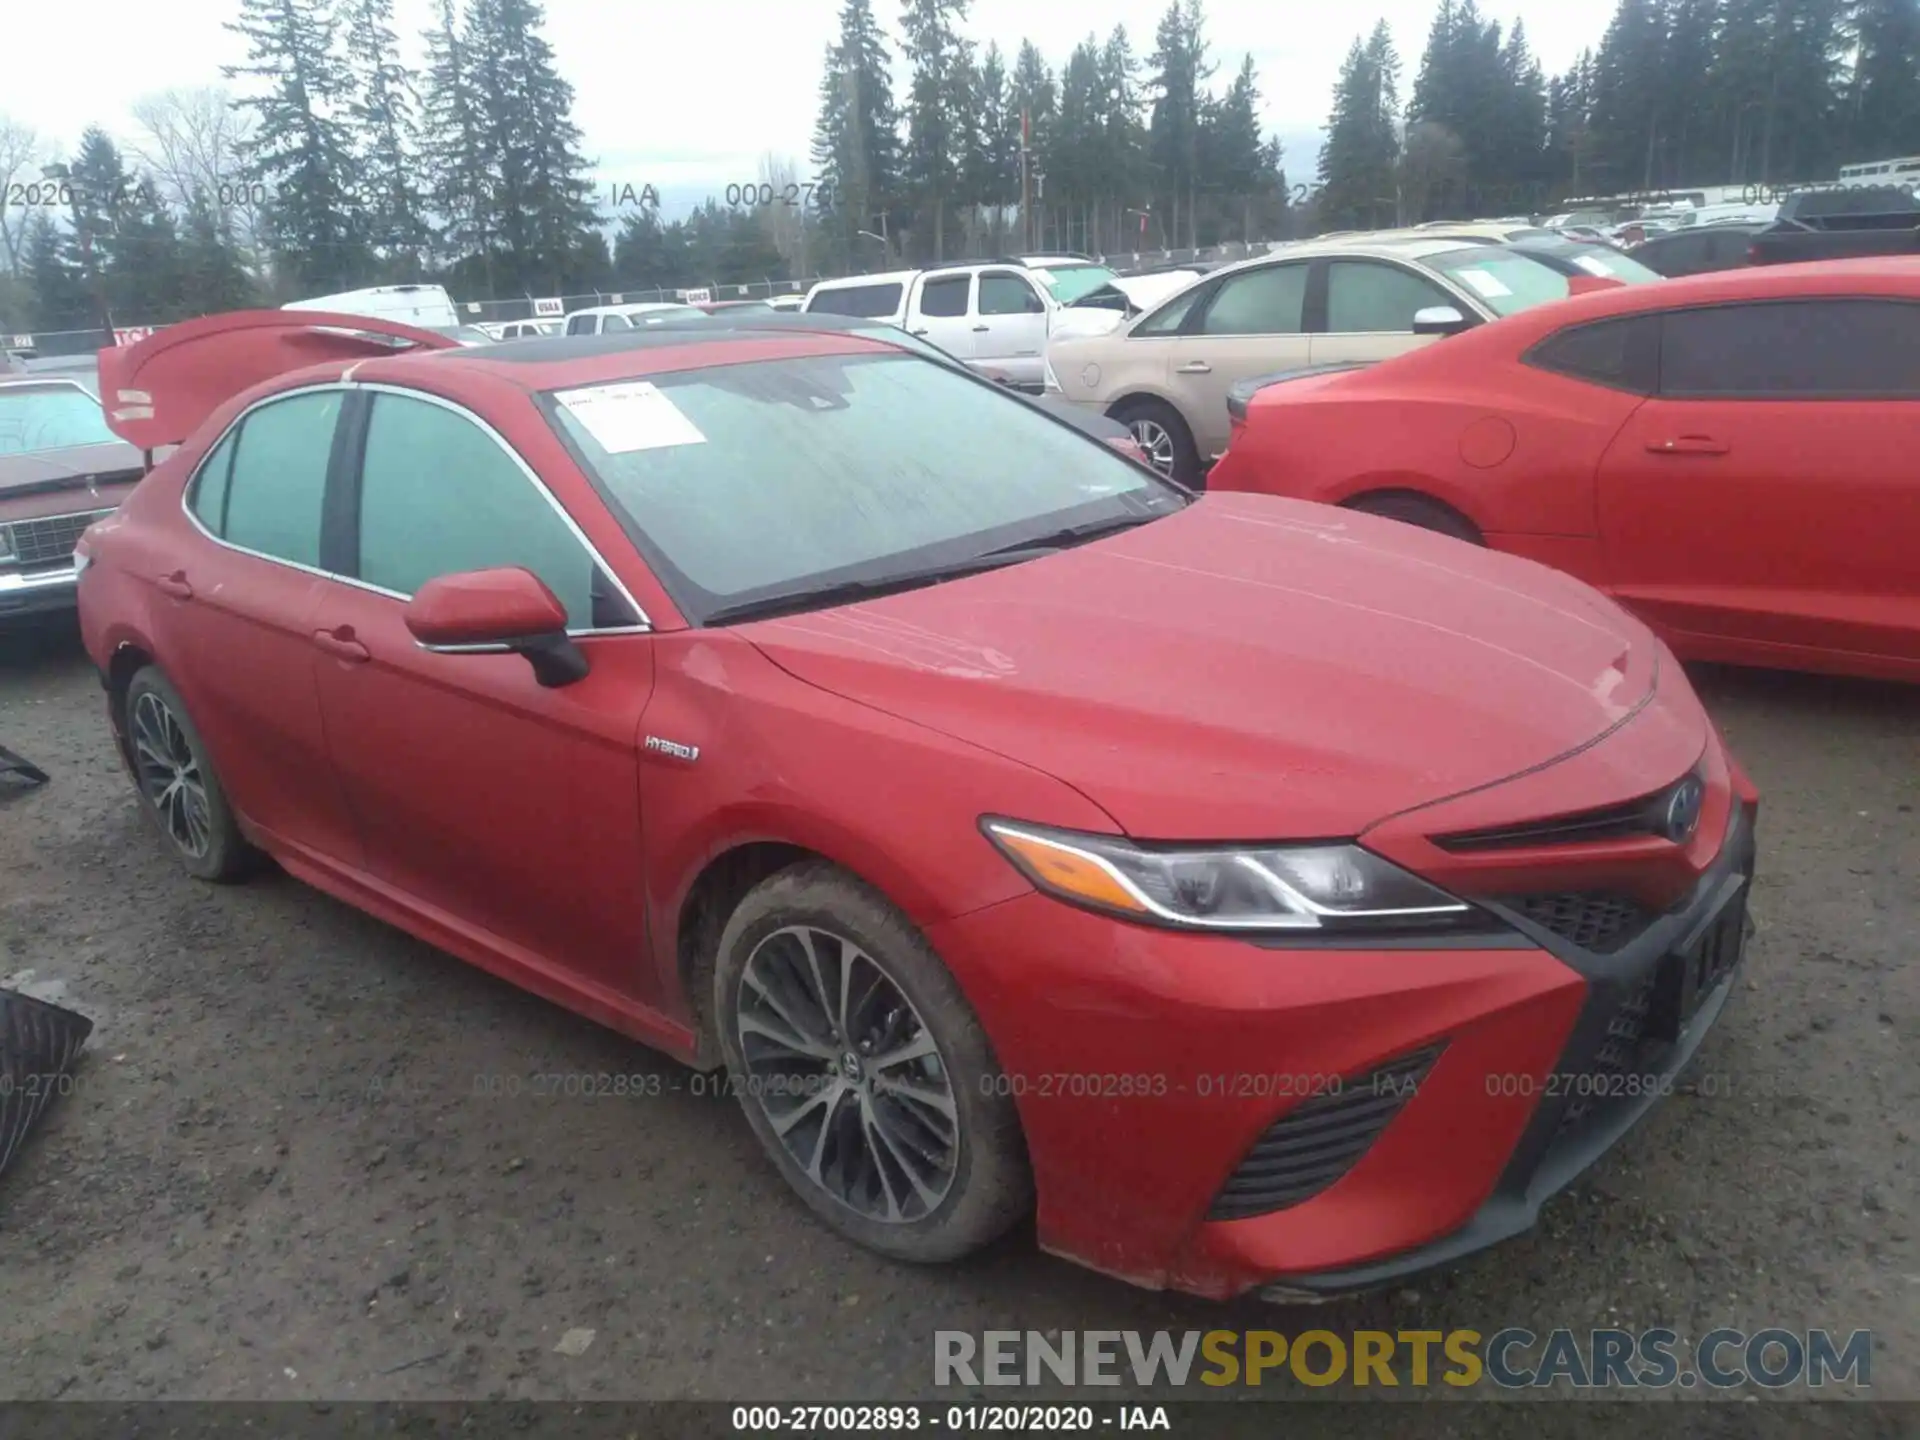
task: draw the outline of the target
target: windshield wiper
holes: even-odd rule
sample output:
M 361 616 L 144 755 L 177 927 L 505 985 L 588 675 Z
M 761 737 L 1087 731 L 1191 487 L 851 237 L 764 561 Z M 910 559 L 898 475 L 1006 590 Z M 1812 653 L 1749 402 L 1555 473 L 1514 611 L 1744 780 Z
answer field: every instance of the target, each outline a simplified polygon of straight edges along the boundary
M 1023 542 L 943 565 L 869 579 L 851 580 L 823 586 L 796 589 L 724 605 L 704 615 L 702 626 L 762 618 L 852 603 L 1007 566 L 1055 552 L 1061 547 L 1043 540 Z
M 1050 551 L 1069 547 L 1123 531 L 1162 518 L 1161 514 L 1135 512 L 1067 526 L 1038 536 L 1024 538 L 1011 544 L 984 552 L 979 558 L 1009 556 L 1032 550 Z

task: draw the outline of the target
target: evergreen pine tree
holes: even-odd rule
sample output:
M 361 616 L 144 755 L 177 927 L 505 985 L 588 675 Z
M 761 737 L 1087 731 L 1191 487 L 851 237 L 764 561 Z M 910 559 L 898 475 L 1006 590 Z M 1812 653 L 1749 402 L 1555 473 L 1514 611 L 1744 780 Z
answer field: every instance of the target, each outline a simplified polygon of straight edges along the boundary
M 247 178 L 268 187 L 267 218 L 277 263 L 292 286 L 312 292 L 349 288 L 371 269 L 363 218 L 353 203 L 358 186 L 346 109 L 351 96 L 351 77 L 336 48 L 337 24 L 328 0 L 240 0 L 240 17 L 226 26 L 248 42 L 247 62 L 222 68 L 226 78 L 245 76 L 265 81 L 263 89 L 234 103 L 254 113 L 255 128 L 246 148 Z
M 957 28 L 967 17 L 967 0 L 904 0 L 901 23 L 911 74 L 906 112 L 905 181 L 922 213 L 931 220 L 933 262 L 944 261 L 946 213 L 956 191 L 964 143 L 956 118 L 964 77 L 964 47 Z
M 489 265 L 493 247 L 493 182 L 486 162 L 475 73 L 465 42 L 459 0 L 435 0 L 434 23 L 425 33 L 427 61 L 421 104 L 421 169 L 435 255 L 445 265 L 464 257 L 483 257 L 482 266 Z
M 358 182 L 370 243 L 391 280 L 413 280 L 420 274 L 431 237 L 420 206 L 418 122 L 411 74 L 401 62 L 392 25 L 392 0 L 346 0 L 343 16 L 345 50 L 352 94 L 347 110 L 358 145 Z
M 891 88 L 889 47 L 869 0 L 844 0 L 840 15 L 840 34 L 828 51 L 820 91 L 821 101 L 812 150 L 817 184 L 824 185 L 845 257 L 859 252 L 858 231 L 884 227 L 900 192 L 899 118 Z
M 35 208 L 27 222 L 22 248 L 22 269 L 31 292 L 31 322 L 34 330 L 47 331 L 89 328 L 99 323 L 95 302 L 87 286 L 72 237 L 57 225 L 46 208 Z

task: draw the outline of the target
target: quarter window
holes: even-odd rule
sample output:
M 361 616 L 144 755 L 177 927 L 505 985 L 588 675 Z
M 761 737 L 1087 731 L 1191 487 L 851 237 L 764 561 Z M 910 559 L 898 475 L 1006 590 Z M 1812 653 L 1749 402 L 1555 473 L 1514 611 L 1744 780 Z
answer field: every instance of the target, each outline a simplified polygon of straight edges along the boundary
M 224 501 L 224 524 L 220 532 L 229 543 L 259 553 L 311 567 L 320 565 L 322 510 L 334 433 L 344 401 L 344 391 L 332 390 L 296 395 L 261 406 L 242 421 Z
M 1920 398 L 1920 305 L 1877 299 L 1827 299 L 1718 306 L 1665 313 L 1660 348 L 1660 391 L 1667 396 L 1811 399 L 1861 397 Z
M 530 570 L 546 583 L 567 609 L 569 629 L 632 622 L 638 617 L 607 615 L 610 587 L 598 583 L 594 560 L 543 493 L 501 444 L 469 419 L 443 406 L 387 393 L 375 394 L 369 419 L 361 478 L 358 576 L 367 583 L 411 597 L 431 578 L 479 569 L 516 566 Z M 601 614 L 596 617 L 595 591 L 602 592 Z
M 883 318 L 893 315 L 901 304 L 903 288 L 899 283 L 844 287 L 816 290 L 805 308 L 813 312 L 845 315 L 866 318 Z
M 1270 265 L 1229 277 L 1222 284 L 1201 322 L 1201 332 L 1211 335 L 1248 335 L 1297 334 L 1302 332 L 1308 268 L 1305 264 Z
M 1134 336 L 1166 336 L 1179 331 L 1195 304 L 1204 295 L 1212 292 L 1206 284 L 1196 284 L 1138 322 L 1130 334 Z
M 236 440 L 237 430 L 230 429 L 203 462 L 195 478 L 189 502 L 192 511 L 204 526 L 215 535 L 224 535 L 226 516 L 226 502 Z
M 1532 366 L 1634 394 L 1651 394 L 1655 387 L 1658 316 L 1638 315 L 1587 323 L 1560 331 L 1535 345 L 1523 359 Z

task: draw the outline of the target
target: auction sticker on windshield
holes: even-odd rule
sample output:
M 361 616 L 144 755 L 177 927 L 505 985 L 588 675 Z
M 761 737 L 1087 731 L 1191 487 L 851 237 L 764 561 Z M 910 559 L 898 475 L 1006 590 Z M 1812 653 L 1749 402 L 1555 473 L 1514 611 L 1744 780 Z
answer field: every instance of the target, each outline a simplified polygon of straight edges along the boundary
M 608 454 L 621 454 L 644 450 L 705 443 L 707 437 L 651 382 L 633 381 L 588 387 L 562 392 L 556 398 Z
M 1457 272 L 1460 279 L 1464 280 L 1485 298 L 1494 299 L 1510 296 L 1513 292 L 1489 271 L 1476 268 L 1467 268 Z

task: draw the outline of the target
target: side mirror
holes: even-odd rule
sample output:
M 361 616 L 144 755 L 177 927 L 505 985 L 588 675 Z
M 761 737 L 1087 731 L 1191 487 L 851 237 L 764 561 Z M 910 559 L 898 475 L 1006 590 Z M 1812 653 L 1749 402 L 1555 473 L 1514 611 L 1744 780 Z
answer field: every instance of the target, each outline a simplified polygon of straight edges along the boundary
M 1432 306 L 1419 309 L 1413 318 L 1412 333 L 1416 335 L 1453 335 L 1469 327 L 1468 319 L 1455 306 Z
M 436 577 L 421 587 L 403 612 L 406 625 L 422 648 L 442 653 L 519 653 L 528 659 L 541 686 L 556 688 L 577 682 L 589 673 L 588 660 L 567 634 L 566 609 L 543 581 L 524 568 L 506 567 Z

